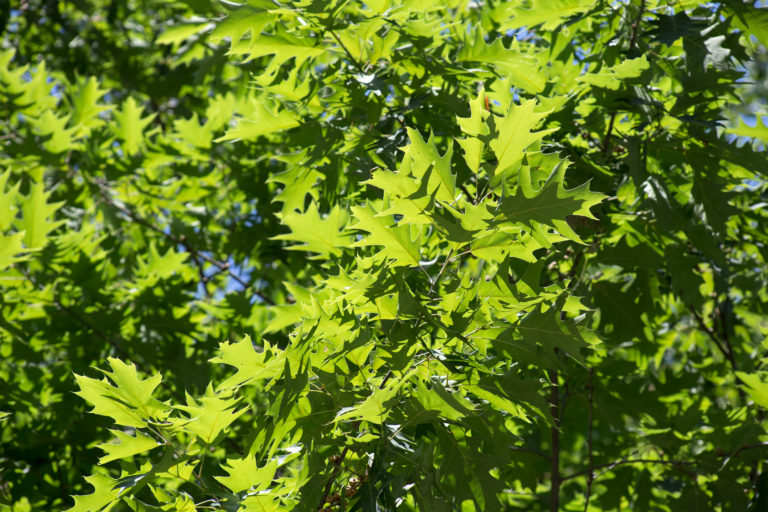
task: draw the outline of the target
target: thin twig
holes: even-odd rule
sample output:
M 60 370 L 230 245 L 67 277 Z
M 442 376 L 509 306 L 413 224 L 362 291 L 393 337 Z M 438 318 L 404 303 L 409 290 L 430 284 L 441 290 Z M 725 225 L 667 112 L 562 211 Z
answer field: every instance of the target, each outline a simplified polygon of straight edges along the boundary
M 609 146 L 615 119 L 617 112 L 614 110 L 611 115 L 605 137 L 604 138 L 602 146 L 602 155 L 605 156 L 607 152 Z
M 192 253 L 192 257 L 195 264 L 198 270 L 199 280 L 203 288 L 206 297 L 210 299 L 211 295 L 207 287 L 208 279 L 205 275 L 204 269 L 202 264 L 198 258 L 198 256 L 196 253 Z
M 454 253 L 455 249 L 451 248 L 440 269 L 434 280 L 430 279 L 431 283 L 428 294 L 431 295 L 434 290 L 434 288 L 444 272 L 447 265 L 451 259 Z
M 589 472 L 588 476 L 584 511 L 587 512 L 591 496 L 592 485 L 594 481 L 594 465 L 592 440 L 593 436 L 593 420 L 594 398 L 594 387 L 593 382 L 594 372 L 594 368 L 590 368 L 589 375 L 589 381 L 588 385 L 589 397 L 588 424 L 587 446 L 588 450 Z
M 318 506 L 318 510 L 322 510 L 327 501 L 334 482 L 337 476 L 343 462 L 349 450 L 349 446 L 345 446 L 341 454 L 337 457 L 332 458 L 332 462 L 334 463 L 334 467 L 326 483 Z M 393 375 L 393 373 L 390 369 L 384 377 L 378 387 L 381 391 Z M 355 433 L 359 433 L 361 422 L 357 421 L 354 425 L 354 429 Z M 367 466 L 365 474 L 367 476 L 371 468 L 370 466 Z
M 109 197 L 103 187 L 97 184 L 102 192 L 103 200 L 112 207 L 125 215 L 135 222 L 163 236 L 175 244 L 183 246 L 188 253 L 196 260 L 199 258 L 213 265 L 223 272 L 226 272 L 228 276 L 242 286 L 244 290 L 250 289 L 265 302 L 270 305 L 275 305 L 274 300 L 256 289 L 254 285 L 245 281 L 231 270 L 229 263 L 225 263 L 209 256 L 203 252 L 192 246 L 185 236 L 178 237 L 161 229 L 124 206 L 121 206 Z
M 345 446 L 340 456 L 333 459 L 334 467 L 332 471 L 331 475 L 325 485 L 318 508 L 318 510 L 324 509 L 323 508 L 328 499 L 332 486 L 341 467 L 341 465 L 349 450 L 349 446 Z
M 601 474 L 602 474 L 612 469 L 617 466 L 628 464 L 658 464 L 675 466 L 679 468 L 684 465 L 691 465 L 695 463 L 691 461 L 668 460 L 658 459 L 623 459 L 621 460 L 595 466 L 590 469 L 584 470 L 561 478 L 562 482 L 588 475 L 596 470 L 605 469 Z
M 724 469 L 727 464 L 732 457 L 737 456 L 742 452 L 751 449 L 768 447 L 768 442 L 761 442 L 753 444 L 742 446 L 725 455 L 723 463 L 720 470 Z
M 632 464 L 656 464 L 672 466 L 695 479 L 696 474 L 691 471 L 683 469 L 683 466 L 687 466 L 696 465 L 695 461 L 672 460 L 666 459 L 630 459 L 626 457 L 621 460 L 590 467 L 591 468 L 568 475 L 561 478 L 561 482 L 567 481 L 592 474 L 597 470 L 604 470 L 598 475 L 594 477 L 593 482 L 602 475 L 614 468 L 621 465 Z M 721 471 L 730 459 L 742 452 L 753 449 L 768 447 L 768 442 L 761 442 L 742 446 L 723 456 L 724 461 Z
M 552 461 L 550 457 L 544 453 L 538 450 L 531 448 L 522 447 L 516 446 L 510 446 L 509 448 L 514 451 L 529 453 L 536 455 L 548 461 Z
M 701 330 L 704 331 L 715 344 L 719 350 L 727 360 L 734 371 L 738 371 L 738 366 L 732 353 L 727 347 L 722 344 L 717 334 L 709 327 L 705 323 L 703 319 L 693 307 L 688 307 L 694 317 Z
M 642 0 L 638 14 L 638 15 L 631 27 L 632 32 L 629 44 L 630 51 L 634 49 L 636 44 L 639 31 L 640 24 L 645 10 L 645 0 Z
M 357 61 L 348 49 L 337 35 L 332 29 L 328 29 L 328 31 L 337 42 L 342 48 L 352 63 L 359 72 L 365 75 L 366 73 L 364 69 L 361 64 Z
M 559 398 L 558 375 L 557 370 L 552 369 L 548 371 L 551 384 L 549 403 L 550 403 L 550 409 L 553 420 L 553 425 L 551 428 L 551 479 L 550 502 L 550 508 L 551 512 L 559 512 L 559 491 L 561 480 L 559 469 L 560 448 L 559 431 L 560 424 L 559 407 Z
M 130 360 L 132 359 L 120 345 L 120 344 L 82 316 L 72 308 L 63 304 L 60 300 L 57 299 L 54 292 L 51 302 L 57 309 L 67 314 L 98 337 L 109 344 L 123 359 Z M 20 265 L 14 265 L 27 279 L 36 288 L 41 287 L 27 269 Z M 142 372 L 148 373 L 147 371 L 139 361 L 133 361 Z
M 720 319 L 722 332 L 719 336 L 722 340 L 725 347 L 731 355 L 730 361 L 735 371 L 736 369 L 736 365 L 733 348 L 730 342 L 730 338 L 728 334 L 728 330 L 726 322 L 726 315 L 718 306 L 714 310 Z M 729 305 L 730 303 L 730 299 L 726 294 L 725 305 L 726 309 L 730 309 Z M 713 320 L 713 332 L 714 328 L 715 324 Z
M 460 184 L 459 187 L 462 192 L 466 195 L 468 200 L 469 200 L 473 197 L 472 196 L 466 187 L 466 184 Z M 477 192 L 479 191 L 479 187 L 476 186 L 476 192 L 475 196 L 477 196 Z M 475 206 L 477 203 L 477 197 L 475 197 Z

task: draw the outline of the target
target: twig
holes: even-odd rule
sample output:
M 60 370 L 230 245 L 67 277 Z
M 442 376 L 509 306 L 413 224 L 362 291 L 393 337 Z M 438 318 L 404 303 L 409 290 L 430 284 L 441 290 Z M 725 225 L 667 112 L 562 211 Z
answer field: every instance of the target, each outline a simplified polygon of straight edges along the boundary
M 101 185 L 97 184 L 102 193 L 103 200 L 112 207 L 125 215 L 135 222 L 163 236 L 175 244 L 183 246 L 193 257 L 195 261 L 199 258 L 213 265 L 223 272 L 226 272 L 228 276 L 242 286 L 244 290 L 250 289 L 265 302 L 270 305 L 275 305 L 275 301 L 258 290 L 252 284 L 245 281 L 232 271 L 229 264 L 217 260 L 192 246 L 185 236 L 178 237 L 169 232 L 166 232 L 139 216 L 129 209 L 118 204 L 107 195 L 105 190 Z
M 560 446 L 559 433 L 560 420 L 559 415 L 559 398 L 558 375 L 557 370 L 552 369 L 548 371 L 551 383 L 550 396 L 549 400 L 550 404 L 550 409 L 553 420 L 553 425 L 551 428 L 551 479 L 550 502 L 550 508 L 551 512 L 559 512 L 559 491 L 561 480 L 559 469 Z
M 675 466 L 679 468 L 684 465 L 691 465 L 695 463 L 691 461 L 668 460 L 658 459 L 624 459 L 610 463 L 598 465 L 586 470 L 581 471 L 561 478 L 562 482 L 588 475 L 596 470 L 605 469 L 601 474 L 602 474 L 612 469 L 617 466 L 627 464 L 658 464 Z
M 340 456 L 333 458 L 334 467 L 332 471 L 331 475 L 326 484 L 323 491 L 320 502 L 318 506 L 318 510 L 322 510 L 324 506 L 328 499 L 332 486 L 341 467 L 343 461 L 349 450 L 349 446 L 345 446 Z
M 511 450 L 520 452 L 531 453 L 540 457 L 548 461 L 552 460 L 548 455 L 538 450 L 531 448 L 521 447 L 513 445 L 509 447 Z
M 192 253 L 193 259 L 198 271 L 199 280 L 203 288 L 206 297 L 210 299 L 211 295 L 207 287 L 208 279 L 205 275 L 204 269 L 202 263 L 200 262 L 196 253 Z
M 585 505 L 584 511 L 588 512 L 589 502 L 590 502 L 592 486 L 594 481 L 594 465 L 592 439 L 593 435 L 593 419 L 594 397 L 594 387 L 593 382 L 594 372 L 594 368 L 590 368 L 589 375 L 589 381 L 588 385 L 589 395 L 588 426 L 587 444 L 588 450 L 589 469 L 586 492 Z
M 761 443 L 756 443 L 749 445 L 741 446 L 725 456 L 723 463 L 720 470 L 724 469 L 725 467 L 732 457 L 737 456 L 742 452 L 751 449 L 768 447 L 768 442 L 759 442 Z
M 645 0 L 642 0 L 641 3 L 637 18 L 636 18 L 631 27 L 632 31 L 630 40 L 629 45 L 629 49 L 632 50 L 634 49 L 637 41 L 637 37 L 639 33 L 639 29 L 640 23 L 645 10 Z
M 337 42 L 342 48 L 347 55 L 350 60 L 360 73 L 367 74 L 362 66 L 354 57 L 348 49 L 337 35 L 333 30 L 329 28 L 328 31 Z
M 579 276 L 577 277 L 578 266 L 583 258 L 584 253 L 586 249 L 584 248 L 578 252 L 574 258 L 569 274 L 571 280 L 568 285 L 566 289 L 570 289 L 574 288 L 583 275 L 586 265 Z
M 447 265 L 451 259 L 454 253 L 455 249 L 451 247 L 451 249 L 434 280 L 430 279 L 431 283 L 428 294 L 431 295 L 434 290 L 434 288 L 444 272 Z
M 65 305 L 53 295 L 51 303 L 61 311 L 67 314 L 96 335 L 98 337 L 109 344 L 124 359 L 129 360 L 133 360 L 128 354 L 120 345 L 120 344 L 82 316 L 72 308 Z M 19 265 L 14 265 L 35 287 L 39 288 L 39 285 L 28 270 Z M 133 361 L 139 369 L 145 373 L 149 373 L 143 366 L 140 361 Z
M 389 370 L 378 387 L 379 390 L 382 390 L 388 381 L 392 376 L 393 374 L 391 370 Z
M 322 510 L 328 499 L 333 484 L 337 476 L 343 462 L 349 450 L 349 446 L 345 446 L 341 454 L 331 459 L 334 464 L 334 467 L 326 483 L 317 509 Z M 393 373 L 390 369 L 384 377 L 378 387 L 379 390 L 383 389 L 386 384 L 393 375 Z M 354 429 L 356 433 L 359 432 L 361 423 L 362 422 L 358 421 L 354 423 Z M 367 466 L 365 474 L 367 476 L 371 468 L 370 466 Z
M 727 360 L 734 371 L 738 371 L 738 367 L 732 352 L 725 347 L 721 342 L 717 334 L 710 328 L 706 325 L 703 319 L 695 309 L 691 306 L 688 307 L 694 317 L 701 330 L 704 331 L 715 344 L 719 350 Z
M 730 338 L 728 332 L 726 313 L 721 310 L 719 306 L 715 307 L 713 312 L 720 320 L 722 331 L 723 332 L 719 335 L 722 340 L 725 347 L 731 355 L 731 363 L 736 371 L 736 364 L 734 356 L 733 357 L 734 351 L 730 342 Z M 725 305 L 726 311 L 730 310 L 730 298 L 726 294 Z M 714 330 L 715 323 L 713 319 L 713 332 Z
M 610 141 L 615 119 L 617 112 L 614 110 L 611 115 L 605 137 L 604 138 L 602 146 L 602 155 L 605 156 L 607 152 Z
M 459 186 L 460 190 L 466 195 L 468 200 L 472 198 L 472 196 L 466 187 L 466 184 L 460 184 Z M 475 201 L 474 203 L 476 206 L 477 202 L 477 192 L 479 191 L 479 187 L 477 183 L 476 184 L 476 188 Z

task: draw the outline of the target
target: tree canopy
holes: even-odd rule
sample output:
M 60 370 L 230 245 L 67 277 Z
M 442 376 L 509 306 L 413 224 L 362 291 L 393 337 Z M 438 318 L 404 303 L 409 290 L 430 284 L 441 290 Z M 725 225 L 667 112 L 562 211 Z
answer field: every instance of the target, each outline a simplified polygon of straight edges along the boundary
M 221 0 L 26 0 L 0 10 L 0 511 L 370 511 L 621 510 L 762 511 L 768 507 L 768 210 L 768 108 L 768 9 L 755 1 L 625 0 L 366 0 Z

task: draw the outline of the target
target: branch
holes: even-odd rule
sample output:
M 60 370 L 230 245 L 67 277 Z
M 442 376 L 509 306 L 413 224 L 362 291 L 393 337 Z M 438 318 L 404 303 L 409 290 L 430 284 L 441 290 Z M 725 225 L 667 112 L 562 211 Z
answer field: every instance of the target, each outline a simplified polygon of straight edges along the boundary
M 594 368 L 590 368 L 589 375 L 589 381 L 588 385 L 589 395 L 588 426 L 588 432 L 587 441 L 588 451 L 589 469 L 586 493 L 585 506 L 584 511 L 587 512 L 588 510 L 591 494 L 592 487 L 594 480 L 594 465 L 592 439 L 593 435 L 593 420 L 594 398 L 594 386 L 593 384 Z
M 69 306 L 65 306 L 61 302 L 54 298 L 53 303 L 58 309 L 66 313 L 82 325 L 90 330 L 98 337 L 112 346 L 119 355 L 124 359 L 133 362 L 138 368 L 138 369 L 147 374 L 151 373 L 144 367 L 142 363 L 129 355 L 120 345 L 120 344 L 87 320 Z
M 550 457 L 544 453 L 538 450 L 531 448 L 519 447 L 514 445 L 509 447 L 511 450 L 521 452 L 531 453 L 536 455 L 548 461 L 552 461 Z
M 688 307 L 694 317 L 701 330 L 704 331 L 715 344 L 719 350 L 727 360 L 734 371 L 739 371 L 734 357 L 732 351 L 727 349 L 721 342 L 717 334 L 710 328 L 706 325 L 703 319 L 695 309 L 691 306 Z
M 345 446 L 345 447 L 340 456 L 332 457 L 332 461 L 334 465 L 331 475 L 326 484 L 323 491 L 320 502 L 317 508 L 318 510 L 322 510 L 325 504 L 328 500 L 329 495 L 333 484 L 340 469 L 342 463 L 349 450 L 349 446 Z
M 561 480 L 559 469 L 560 446 L 559 437 L 560 418 L 559 415 L 559 396 L 558 377 L 557 370 L 550 370 L 548 371 L 551 384 L 550 396 L 549 401 L 551 414 L 554 422 L 551 428 L 551 475 L 550 506 L 551 512 L 559 512 L 559 491 Z
M 630 51 L 635 48 L 639 32 L 639 28 L 645 9 L 645 0 L 642 0 L 638 13 L 637 17 L 631 27 L 632 31 L 629 46 Z
M 562 482 L 588 475 L 596 470 L 605 469 L 604 473 L 612 469 L 617 466 L 627 464 L 658 464 L 675 466 L 679 469 L 684 465 L 691 465 L 695 463 L 691 461 L 668 460 L 658 459 L 624 459 L 610 463 L 594 466 L 590 469 L 584 470 L 561 478 Z
M 329 28 L 328 31 L 341 47 L 347 55 L 350 60 L 355 67 L 361 74 L 367 74 L 362 66 L 354 57 L 348 49 L 337 35 L 333 30 Z
M 349 450 L 349 446 L 347 445 L 339 456 L 335 456 L 330 459 L 334 464 L 334 467 L 329 478 L 326 483 L 317 509 L 322 510 L 324 506 L 328 501 L 329 495 L 333 484 L 337 476 L 343 462 Z M 378 387 L 379 390 L 383 389 L 386 384 L 393 375 L 392 371 L 389 370 Z M 354 423 L 354 429 L 357 434 L 360 430 L 361 420 Z M 365 476 L 367 476 L 372 466 L 367 466 L 366 469 Z
M 729 363 L 734 372 L 738 372 L 739 369 L 733 354 L 733 349 L 727 338 L 724 340 L 725 344 L 721 343 L 718 334 L 711 328 L 706 325 L 703 319 L 695 309 L 691 306 L 689 306 L 689 310 L 694 317 L 700 329 L 706 333 Z M 742 402 L 746 402 L 747 397 L 743 388 L 737 387 L 738 394 Z M 743 384 L 742 380 L 737 375 L 733 375 L 738 383 Z M 761 409 L 758 414 L 762 414 L 762 409 Z
M 106 191 L 101 185 L 97 184 L 102 194 L 103 200 L 109 205 L 131 219 L 135 222 L 161 235 L 175 244 L 183 246 L 186 251 L 190 253 L 195 261 L 199 264 L 198 258 L 212 264 L 242 286 L 244 290 L 250 289 L 265 302 L 270 305 L 276 305 L 273 299 L 256 289 L 253 284 L 245 281 L 232 271 L 229 264 L 222 262 L 211 257 L 192 246 L 185 236 L 178 237 L 169 232 L 164 231 L 145 219 L 141 218 L 135 213 L 129 209 L 118 204 L 107 195 Z M 203 283 L 205 287 L 205 281 Z
M 430 279 L 431 282 L 428 294 L 431 295 L 434 290 L 435 286 L 442 276 L 445 270 L 447 265 L 450 261 L 454 253 L 455 249 L 451 248 L 450 252 L 445 259 L 439 271 L 434 280 Z
M 602 146 L 602 155 L 605 156 L 607 152 L 610 141 L 615 119 L 617 112 L 614 110 L 611 115 L 605 137 L 604 138 Z
M 686 474 L 695 480 L 697 475 L 689 470 L 684 469 L 684 466 L 696 465 L 695 461 L 670 460 L 660 459 L 630 459 L 626 458 L 617 461 L 595 466 L 591 465 L 589 469 L 577 472 L 561 478 L 561 482 L 563 482 L 584 476 L 592 477 L 595 470 L 604 469 L 600 474 L 593 478 L 593 482 L 600 476 L 605 473 L 618 466 L 628 464 L 657 464 L 673 466 L 676 469 Z M 730 459 L 742 452 L 748 450 L 768 447 L 768 442 L 761 442 L 742 446 L 729 453 L 724 455 L 724 460 L 721 471 Z
M 730 453 L 724 456 L 724 460 L 722 465 L 720 469 L 721 470 L 725 467 L 732 457 L 738 456 L 742 452 L 748 450 L 759 448 L 763 448 L 768 447 L 768 442 L 761 442 L 749 445 L 745 445 L 738 448 L 734 450 Z
M 63 304 L 60 300 L 57 299 L 54 292 L 51 302 L 56 308 L 65 313 L 92 332 L 98 337 L 109 344 L 124 360 L 133 360 L 120 345 L 120 344 L 82 316 L 72 308 Z M 14 265 L 27 279 L 34 287 L 39 288 L 40 286 L 28 270 L 19 265 Z M 139 361 L 133 361 L 139 369 L 145 373 L 149 373 L 147 371 Z
M 722 332 L 719 336 L 722 340 L 725 347 L 731 355 L 732 361 L 731 360 L 732 365 L 736 365 L 733 354 L 734 352 L 730 341 L 727 324 L 726 313 L 722 311 L 719 305 L 714 308 L 713 313 L 714 316 L 713 321 L 713 327 L 712 331 L 716 332 L 715 325 L 715 321 L 719 316 Z M 730 298 L 727 293 L 726 296 L 724 306 L 726 310 L 730 310 Z

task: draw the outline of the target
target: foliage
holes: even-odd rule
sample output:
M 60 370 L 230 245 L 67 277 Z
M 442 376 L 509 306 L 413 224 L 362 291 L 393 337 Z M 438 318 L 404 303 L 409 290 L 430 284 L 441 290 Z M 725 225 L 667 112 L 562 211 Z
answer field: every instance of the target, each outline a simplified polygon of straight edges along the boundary
M 764 367 L 768 328 L 764 89 L 743 79 L 763 76 L 768 10 L 750 2 L 560 0 L 495 2 L 386 0 L 213 3 L 114 0 L 64 3 L 32 0 L 0 17 L 4 32 L 0 57 L 0 287 L 0 433 L 0 507 L 6 510 L 562 510 L 763 510 L 768 496 L 766 420 L 768 381 Z M 755 127 L 742 123 L 744 112 L 758 117 Z

